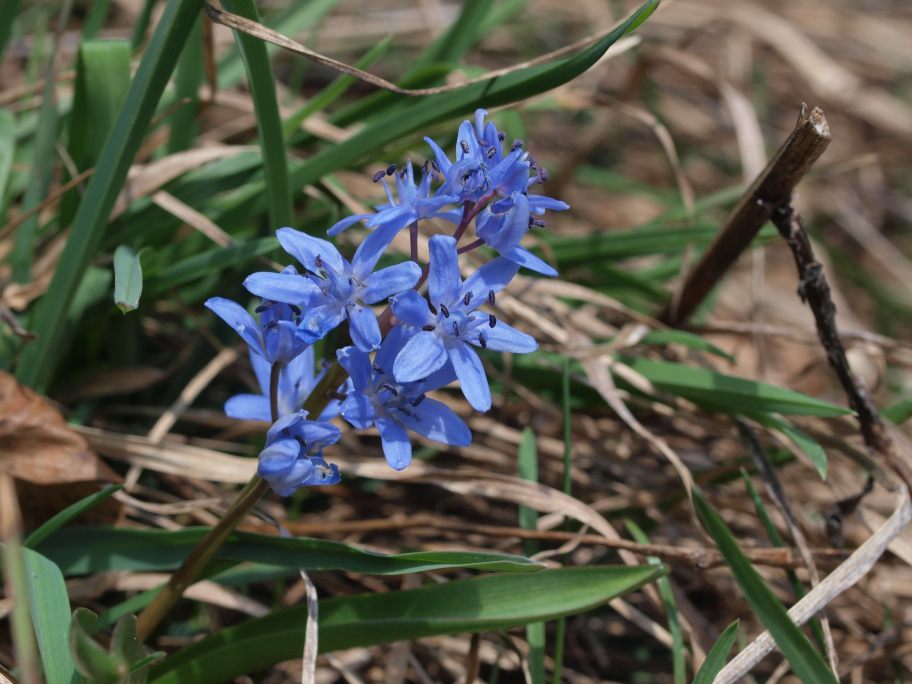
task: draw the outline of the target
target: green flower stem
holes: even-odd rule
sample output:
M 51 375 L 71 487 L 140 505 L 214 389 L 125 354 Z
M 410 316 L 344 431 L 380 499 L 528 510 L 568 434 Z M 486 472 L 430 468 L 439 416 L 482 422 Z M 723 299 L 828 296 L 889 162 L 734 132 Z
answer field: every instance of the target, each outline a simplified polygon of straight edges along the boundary
M 186 589 L 195 581 L 245 516 L 269 490 L 268 484 L 256 474 L 246 485 L 225 515 L 191 552 L 151 602 L 138 616 L 137 633 L 140 639 L 144 641 L 154 632 Z M 328 369 L 305 403 L 304 408 L 312 415 L 317 415 L 324 410 L 329 400 L 328 393 L 336 388 L 344 381 L 345 372 L 336 361 Z M 270 404 L 273 421 L 278 418 L 278 381 L 281 364 L 273 364 L 270 379 Z

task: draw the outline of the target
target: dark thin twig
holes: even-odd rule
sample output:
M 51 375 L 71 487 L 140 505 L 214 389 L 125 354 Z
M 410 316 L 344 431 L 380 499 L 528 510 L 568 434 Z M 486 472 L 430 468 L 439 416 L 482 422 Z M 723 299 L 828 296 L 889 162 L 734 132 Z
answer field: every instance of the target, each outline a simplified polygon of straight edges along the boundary
M 829 128 L 823 111 L 815 107 L 808 115 L 803 105 L 796 127 L 777 153 L 743 196 L 727 218 L 721 231 L 698 263 L 691 269 L 676 301 L 669 303 L 658 318 L 666 324 L 676 326 L 682 325 L 703 301 L 715 285 L 748 247 L 762 227 L 769 219 L 769 210 L 788 202 L 794 188 L 830 143 Z

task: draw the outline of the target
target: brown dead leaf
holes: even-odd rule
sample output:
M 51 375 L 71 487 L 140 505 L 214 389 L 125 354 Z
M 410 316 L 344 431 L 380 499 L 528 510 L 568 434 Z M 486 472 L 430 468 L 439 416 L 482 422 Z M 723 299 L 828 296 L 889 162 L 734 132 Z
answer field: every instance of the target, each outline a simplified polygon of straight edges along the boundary
M 63 417 L 45 398 L 22 386 L 10 374 L 0 371 L 0 469 L 16 478 L 36 484 L 60 484 L 95 481 L 118 481 L 120 477 L 89 449 L 87 442 L 70 428 Z

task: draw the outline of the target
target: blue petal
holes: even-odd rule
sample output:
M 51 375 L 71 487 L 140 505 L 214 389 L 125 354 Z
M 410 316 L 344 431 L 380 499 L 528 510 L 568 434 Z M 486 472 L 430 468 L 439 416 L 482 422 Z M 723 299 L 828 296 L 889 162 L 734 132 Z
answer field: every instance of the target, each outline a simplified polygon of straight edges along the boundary
M 231 397 L 227 400 L 224 406 L 224 412 L 228 417 L 239 420 L 255 420 L 271 422 L 271 413 L 269 404 L 269 400 L 266 396 L 249 394 L 240 394 Z
M 475 351 L 466 344 L 459 342 L 448 347 L 448 354 L 460 383 L 463 394 L 476 411 L 485 412 L 491 408 L 491 397 L 488 382 L 481 362 Z
M 359 392 L 351 392 L 342 404 L 341 409 L 341 414 L 344 419 L 354 427 L 360 429 L 365 429 L 374 424 L 376 414 L 371 400 L 363 394 Z
M 413 330 L 407 329 L 405 326 L 395 325 L 387 334 L 382 343 L 380 348 L 375 357 L 373 365 L 375 369 L 379 369 L 380 374 L 391 374 L 396 357 L 407 342 L 414 334 Z
M 280 439 L 268 445 L 259 455 L 258 474 L 266 480 L 282 479 L 288 476 L 294 467 L 301 450 L 299 443 L 293 439 Z
M 380 270 L 370 275 L 365 282 L 366 286 L 361 295 L 364 302 L 372 304 L 388 298 L 413 287 L 421 276 L 421 267 L 413 262 L 404 262 Z
M 410 409 L 412 415 L 403 415 L 400 419 L 403 425 L 415 432 L 429 439 L 454 446 L 466 446 L 471 443 L 472 435 L 470 430 L 464 421 L 451 409 L 441 402 L 431 399 L 425 399 L 416 407 Z
M 497 293 L 506 287 L 518 271 L 519 265 L 507 259 L 500 257 L 485 264 L 467 279 L 458 295 L 459 299 L 463 299 L 467 293 L 472 292 L 471 302 L 476 307 L 485 301 L 491 291 Z
M 245 342 L 250 346 L 251 350 L 262 356 L 266 353 L 262 345 L 259 326 L 250 314 L 241 306 L 234 301 L 219 297 L 207 299 L 205 306 L 236 330 Z
M 251 293 L 270 300 L 303 306 L 311 306 L 318 299 L 323 297 L 319 287 L 305 276 L 267 272 L 256 272 L 245 278 L 244 287 Z
M 303 339 L 310 344 L 322 338 L 342 322 L 344 315 L 344 310 L 337 301 L 307 310 L 302 317 L 299 327 L 299 331 Z
M 445 365 L 447 358 L 447 353 L 442 341 L 437 334 L 431 331 L 421 331 L 409 340 L 397 357 L 393 367 L 393 374 L 398 382 L 410 382 L 425 378 Z
M 352 346 L 347 346 L 337 351 L 336 355 L 339 362 L 351 378 L 353 386 L 356 391 L 362 391 L 370 385 L 372 376 L 371 362 L 368 354 Z
M 406 430 L 399 424 L 388 418 L 377 418 L 376 425 L 379 432 L 385 457 L 389 465 L 396 470 L 403 470 L 411 463 L 412 449 Z
M 479 145 L 472 124 L 468 121 L 464 121 L 460 126 L 458 130 L 457 141 L 457 160 L 461 160 L 465 158 L 477 159 L 480 155 Z
M 249 357 L 262 394 L 264 396 L 268 396 L 270 390 L 269 386 L 270 382 L 271 364 L 262 356 L 251 351 Z
M 450 160 L 437 143 L 432 139 L 428 137 L 424 137 L 425 142 L 432 148 L 436 161 L 441 173 L 446 174 L 451 166 Z
M 461 284 L 456 244 L 456 240 L 452 236 L 436 235 L 429 239 L 430 260 L 428 284 L 428 289 L 430 301 L 435 304 L 445 303 L 449 304 L 455 300 Z
M 550 197 L 539 195 L 529 195 L 528 200 L 531 211 L 536 214 L 543 214 L 546 210 L 557 211 L 564 211 L 570 208 L 568 204 L 562 201 Z
M 349 323 L 349 332 L 356 347 L 366 352 L 376 350 L 381 344 L 381 333 L 377 319 L 370 307 L 354 304 L 346 307 Z
M 524 248 L 518 245 L 511 248 L 500 251 L 501 255 L 513 262 L 528 269 L 546 276 L 555 277 L 559 274 L 554 268 Z
M 359 214 L 348 216 L 339 221 L 330 228 L 327 231 L 328 236 L 333 237 L 344 231 L 344 230 L 361 221 L 372 218 L 372 214 Z
M 413 290 L 409 290 L 394 297 L 391 301 L 391 307 L 394 314 L 397 318 L 414 327 L 421 328 L 426 325 L 434 324 L 435 318 L 431 313 L 426 299 Z
M 371 273 L 379 260 L 401 227 L 394 224 L 383 224 L 367 235 L 356 251 L 352 261 L 352 271 L 357 277 L 364 279 Z
M 521 353 L 529 353 L 538 349 L 538 344 L 534 338 L 526 334 L 499 320 L 493 328 L 484 327 L 483 332 L 486 337 L 487 348 L 498 351 Z
M 328 241 L 313 237 L 300 231 L 286 227 L 278 230 L 276 234 L 283 248 L 309 270 L 315 272 L 320 270 L 316 265 L 316 258 L 320 257 L 328 266 L 337 271 L 343 270 L 343 259 L 335 246 Z

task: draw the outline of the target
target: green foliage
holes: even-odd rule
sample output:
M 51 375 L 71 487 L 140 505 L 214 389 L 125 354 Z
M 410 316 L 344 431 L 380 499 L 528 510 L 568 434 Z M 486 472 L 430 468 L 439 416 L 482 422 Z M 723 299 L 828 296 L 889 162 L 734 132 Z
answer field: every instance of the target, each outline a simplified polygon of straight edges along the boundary
M 70 630 L 70 647 L 79 673 L 93 684 L 146 684 L 152 661 L 161 657 L 163 653 L 150 654 L 136 635 L 136 617 L 131 615 L 125 616 L 118 621 L 113 631 L 109 648 L 103 647 L 93 636 L 97 630 L 97 617 L 91 610 L 79 608 L 73 613 Z
M 704 662 L 694 678 L 692 684 L 712 684 L 716 676 L 726 664 L 728 654 L 738 635 L 739 622 L 735 621 L 725 629 L 708 653 Z

